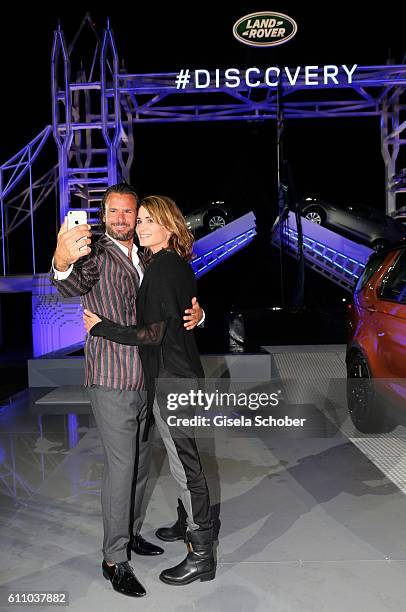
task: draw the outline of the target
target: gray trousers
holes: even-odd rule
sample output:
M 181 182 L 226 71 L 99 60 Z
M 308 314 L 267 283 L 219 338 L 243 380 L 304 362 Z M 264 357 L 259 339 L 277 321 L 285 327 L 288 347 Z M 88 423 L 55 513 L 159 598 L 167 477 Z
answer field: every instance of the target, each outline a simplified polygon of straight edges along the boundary
M 180 379 L 161 367 L 160 376 L 157 380 L 156 397 L 153 408 L 153 413 L 155 420 L 156 426 L 161 436 L 168 455 L 169 465 L 171 473 L 178 485 L 181 499 L 187 514 L 187 523 L 189 530 L 207 529 L 212 526 L 210 514 L 210 504 L 209 493 L 197 446 L 193 427 L 178 427 L 168 426 L 166 419 L 169 413 L 166 409 L 168 393 L 186 393 L 191 389 L 197 390 L 197 379 Z M 191 406 L 182 406 L 176 412 L 176 416 L 183 417 L 192 417 L 195 409 Z
M 104 533 L 103 548 L 104 559 L 112 564 L 128 560 L 127 548 L 131 535 L 139 532 L 144 517 L 143 498 L 150 468 L 153 431 L 151 431 L 147 442 L 142 442 L 146 416 L 146 391 L 115 390 L 97 385 L 88 388 L 92 408 L 102 443 L 104 454 L 104 466 L 101 496 Z

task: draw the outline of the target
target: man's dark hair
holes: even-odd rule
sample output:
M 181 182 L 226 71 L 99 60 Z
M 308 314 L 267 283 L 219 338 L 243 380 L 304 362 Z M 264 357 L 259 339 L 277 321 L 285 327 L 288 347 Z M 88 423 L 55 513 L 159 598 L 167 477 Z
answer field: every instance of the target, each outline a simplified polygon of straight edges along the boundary
M 122 194 L 128 194 L 132 195 L 135 199 L 138 208 L 139 199 L 136 191 L 134 187 L 125 181 L 122 182 L 109 186 L 103 195 L 99 211 L 100 224 L 104 232 L 105 229 L 105 224 L 103 218 L 105 215 L 106 203 L 108 198 L 111 193 Z

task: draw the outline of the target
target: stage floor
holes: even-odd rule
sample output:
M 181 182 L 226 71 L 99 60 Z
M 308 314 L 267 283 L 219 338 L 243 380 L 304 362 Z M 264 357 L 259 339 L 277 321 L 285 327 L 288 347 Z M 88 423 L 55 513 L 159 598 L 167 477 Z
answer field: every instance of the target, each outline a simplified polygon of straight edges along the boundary
M 159 571 L 179 562 L 186 552 L 183 543 L 165 544 L 165 554 L 157 558 L 133 557 L 132 565 L 149 593 L 140 603 L 115 593 L 100 571 L 102 531 L 100 501 L 102 455 L 97 430 L 90 414 L 30 415 L 25 396 L 0 411 L 0 546 L 1 598 L 11 591 L 69 591 L 69 611 L 125 611 L 141 605 L 143 610 L 178 611 L 244 611 L 313 612 L 397 611 L 404 609 L 404 586 L 406 579 L 406 541 L 404 534 L 406 503 L 404 482 L 405 430 L 381 439 L 357 438 L 348 423 L 332 438 L 291 439 L 268 435 L 244 437 L 231 430 L 215 429 L 215 440 L 203 439 L 199 442 L 213 502 L 221 501 L 221 527 L 218 550 L 218 569 L 215 581 L 174 588 L 159 582 Z M 161 442 L 155 439 L 154 459 L 147 495 L 149 501 L 142 535 L 159 544 L 153 533 L 156 527 L 174 522 L 177 494 Z M 281 373 L 286 357 L 272 349 Z M 342 363 L 341 347 L 335 348 L 330 358 Z

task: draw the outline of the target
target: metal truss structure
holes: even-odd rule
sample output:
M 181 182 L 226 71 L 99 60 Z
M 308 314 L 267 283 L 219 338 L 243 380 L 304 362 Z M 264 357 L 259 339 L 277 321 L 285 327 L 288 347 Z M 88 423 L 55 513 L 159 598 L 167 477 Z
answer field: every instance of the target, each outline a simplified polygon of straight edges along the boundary
M 71 45 L 67 46 L 62 30 L 58 27 L 54 35 L 51 64 L 52 90 L 52 123 L 26 147 L 0 168 L 1 231 L 3 275 L 7 274 L 6 238 L 16 225 L 15 213 L 35 223 L 33 213 L 45 197 L 34 198 L 35 184 L 31 181 L 25 198 L 14 196 L 13 203 L 8 199 L 16 188 L 23 173 L 31 173 L 32 164 L 45 138 L 52 132 L 57 146 L 58 158 L 58 196 L 61 222 L 70 209 L 87 209 L 90 222 L 95 224 L 102 195 L 107 186 L 122 179 L 128 180 L 134 155 L 133 125 L 141 123 L 232 121 L 263 121 L 276 119 L 278 94 L 283 105 L 285 120 L 296 119 L 367 117 L 376 117 L 380 123 L 382 152 L 386 171 L 386 212 L 394 216 L 397 212 L 397 193 L 406 192 L 406 181 L 398 180 L 403 170 L 399 168 L 401 150 L 406 151 L 406 65 L 358 66 L 351 81 L 337 76 L 336 82 L 324 81 L 321 66 L 314 71 L 319 80 L 317 85 L 309 85 L 301 73 L 294 82 L 285 74 L 281 74 L 279 90 L 260 83 L 253 88 L 246 84 L 247 70 L 240 70 L 241 84 L 233 88 L 229 87 L 220 72 L 209 72 L 210 87 L 200 88 L 192 81 L 179 90 L 176 85 L 178 73 L 154 74 L 130 74 L 120 67 L 114 36 L 108 21 L 102 37 L 98 36 L 90 17 L 86 15 Z M 92 32 L 96 44 L 88 66 L 83 62 L 72 78 L 72 67 L 78 40 L 86 29 Z M 33 229 L 33 268 L 35 272 L 35 245 Z M 40 183 L 43 195 L 47 190 L 46 183 Z M 12 179 L 6 181 L 5 176 L 12 169 Z
M 371 248 L 354 242 L 324 227 L 302 218 L 303 244 L 303 252 L 306 263 L 309 267 L 351 293 L 357 281 L 363 270 L 368 259 L 373 252 Z M 286 250 L 290 255 L 297 257 L 299 240 L 295 215 L 292 211 L 283 225 L 282 239 Z M 271 240 L 274 246 L 279 246 L 281 238 L 279 219 L 277 219 L 273 228 Z
M 197 278 L 199 278 L 221 263 L 235 253 L 245 247 L 253 240 L 256 235 L 256 220 L 253 212 L 249 212 L 223 227 L 196 241 L 194 245 L 194 251 L 195 257 L 191 262 L 192 267 Z
M 34 213 L 53 191 L 55 196 L 58 177 L 58 169 L 56 165 L 44 173 L 38 178 L 34 178 L 33 173 L 34 165 L 44 148 L 51 140 L 52 131 L 51 126 L 46 126 L 37 136 L 15 155 L 6 162 L 0 166 L 0 209 L 1 231 L 1 247 L 3 275 L 6 275 L 8 255 L 7 248 L 7 239 L 11 233 L 28 219 L 30 223 L 32 252 L 32 268 L 34 275 L 36 272 L 34 221 Z

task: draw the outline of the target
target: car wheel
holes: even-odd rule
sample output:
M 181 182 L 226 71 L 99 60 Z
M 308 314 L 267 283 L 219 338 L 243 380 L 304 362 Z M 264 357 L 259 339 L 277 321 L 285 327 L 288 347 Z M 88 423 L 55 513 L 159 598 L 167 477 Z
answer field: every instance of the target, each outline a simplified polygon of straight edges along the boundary
M 371 373 L 367 361 L 360 352 L 354 352 L 347 358 L 347 403 L 348 409 L 352 422 L 359 431 L 365 433 L 379 433 L 383 431 L 384 417 L 377 401 L 376 391 Z
M 389 246 L 389 243 L 383 239 L 377 239 L 379 240 L 375 240 L 372 244 L 372 248 L 376 251 L 379 251 Z
M 304 215 L 306 219 L 316 224 L 320 225 L 324 225 L 326 220 L 326 216 L 324 210 L 321 208 L 317 206 L 313 206 L 311 207 L 310 207 L 306 210 Z
M 222 212 L 213 212 L 207 216 L 205 220 L 205 226 L 206 230 L 211 232 L 223 227 L 226 225 L 226 218 Z

